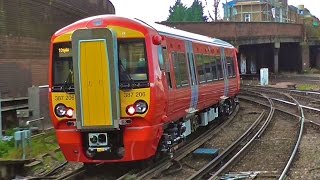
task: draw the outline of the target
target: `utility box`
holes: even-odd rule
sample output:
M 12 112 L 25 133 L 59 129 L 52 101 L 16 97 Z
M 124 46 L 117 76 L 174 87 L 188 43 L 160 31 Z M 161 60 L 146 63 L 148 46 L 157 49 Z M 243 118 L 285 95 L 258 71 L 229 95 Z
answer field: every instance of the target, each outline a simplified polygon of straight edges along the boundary
M 28 118 L 30 115 L 30 110 L 28 109 L 18 109 L 17 111 L 16 109 L 16 114 L 17 118 Z
M 26 122 L 27 121 L 28 121 L 31 114 L 31 111 L 28 109 L 19 109 L 17 110 L 16 111 L 16 115 L 18 119 L 19 123 L 19 127 L 25 126 Z
M 268 68 L 261 68 L 260 71 L 260 82 L 261 86 L 267 86 L 268 84 Z

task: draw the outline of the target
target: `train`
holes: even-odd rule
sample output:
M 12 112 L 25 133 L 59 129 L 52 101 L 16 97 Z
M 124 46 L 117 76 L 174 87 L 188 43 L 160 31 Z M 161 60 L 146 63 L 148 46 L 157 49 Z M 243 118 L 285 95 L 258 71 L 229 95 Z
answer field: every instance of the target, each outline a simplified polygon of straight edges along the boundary
M 100 15 L 83 19 L 73 23 L 55 32 L 51 38 L 49 70 L 49 110 L 59 146 L 67 161 L 89 163 L 103 163 L 143 161 L 154 157 L 159 154 L 172 155 L 181 144 L 200 127 L 210 124 L 222 116 L 227 116 L 231 114 L 238 103 L 237 99 L 240 89 L 240 82 L 237 58 L 237 49 L 225 41 L 181 30 L 156 23 L 114 15 Z

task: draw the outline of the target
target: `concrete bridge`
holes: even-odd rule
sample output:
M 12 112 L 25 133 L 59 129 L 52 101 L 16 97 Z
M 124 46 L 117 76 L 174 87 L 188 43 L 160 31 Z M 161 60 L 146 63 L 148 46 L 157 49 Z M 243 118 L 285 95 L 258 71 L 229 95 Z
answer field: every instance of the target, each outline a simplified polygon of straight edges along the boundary
M 256 73 L 261 68 L 266 67 L 273 72 L 277 73 L 280 71 L 303 71 L 308 69 L 311 67 L 316 67 L 320 68 L 320 39 L 311 35 L 303 24 L 273 23 L 275 22 L 211 22 L 207 23 L 203 22 L 182 22 L 176 23 L 162 22 L 162 24 L 192 32 L 212 37 L 215 37 L 229 42 L 239 49 L 239 62 L 245 61 L 246 70 L 245 74 Z

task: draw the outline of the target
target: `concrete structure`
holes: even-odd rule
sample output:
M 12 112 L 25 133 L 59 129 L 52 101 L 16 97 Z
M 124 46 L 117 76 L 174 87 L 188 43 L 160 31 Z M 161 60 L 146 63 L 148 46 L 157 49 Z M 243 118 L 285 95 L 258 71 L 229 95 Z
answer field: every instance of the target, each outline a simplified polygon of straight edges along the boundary
M 239 48 L 239 55 L 238 57 L 239 61 L 246 61 L 246 69 L 245 74 L 256 74 L 260 68 L 269 68 L 269 71 L 276 73 L 283 71 L 303 71 L 309 69 L 311 65 L 316 64 L 315 58 L 320 56 L 317 54 L 320 47 L 320 39 L 316 38 L 310 39 L 312 35 L 305 31 L 305 26 L 302 24 L 278 23 L 266 22 L 253 22 L 249 23 L 243 22 L 220 22 L 198 23 L 189 23 L 185 22 L 181 23 L 177 23 L 161 22 L 163 24 L 188 31 L 222 39 L 229 42 Z M 312 50 L 313 56 L 310 56 L 310 48 Z M 314 44 L 312 49 L 310 45 Z
M 113 4 L 108 0 L 91 0 L 85 1 L 71 0 L 0 0 L 0 88 L 2 94 L 2 98 L 28 96 L 28 87 L 48 84 L 48 74 L 49 42 L 52 35 L 55 31 L 71 23 L 83 18 L 94 15 L 103 14 L 114 14 L 115 10 Z
M 320 45 L 320 36 L 319 19 L 314 16 L 302 5 L 295 7 L 288 4 L 288 0 L 229 0 L 223 4 L 224 10 L 224 22 L 208 23 L 171 23 L 165 22 L 163 23 L 177 28 L 209 36 L 223 39 L 231 43 L 239 48 L 239 60 L 241 65 L 247 67 L 240 67 L 241 73 L 248 74 L 257 73 L 259 68 L 267 67 L 274 73 L 281 71 L 304 71 L 312 67 L 320 68 L 320 57 L 319 53 Z

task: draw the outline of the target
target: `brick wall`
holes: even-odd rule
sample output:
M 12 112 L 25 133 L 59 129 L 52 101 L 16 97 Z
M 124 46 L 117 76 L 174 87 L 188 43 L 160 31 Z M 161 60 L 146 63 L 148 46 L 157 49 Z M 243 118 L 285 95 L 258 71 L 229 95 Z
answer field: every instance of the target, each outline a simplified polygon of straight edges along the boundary
M 48 84 L 48 74 L 49 42 L 53 33 L 59 29 L 71 23 L 83 18 L 94 15 L 103 14 L 114 14 L 115 10 L 113 4 L 107 0 L 89 0 L 85 1 L 77 0 L 0 0 L 0 91 L 3 97 L 14 97 L 27 96 L 27 88 L 33 85 L 43 85 Z
M 220 22 L 198 23 L 190 23 L 186 22 L 178 23 L 163 22 L 161 23 L 169 26 L 199 34 L 222 39 L 229 41 L 249 39 L 264 38 L 273 38 L 277 37 L 282 38 L 302 38 L 303 29 L 301 24 L 276 23 L 266 22 L 253 22 L 249 23 L 241 22 Z

